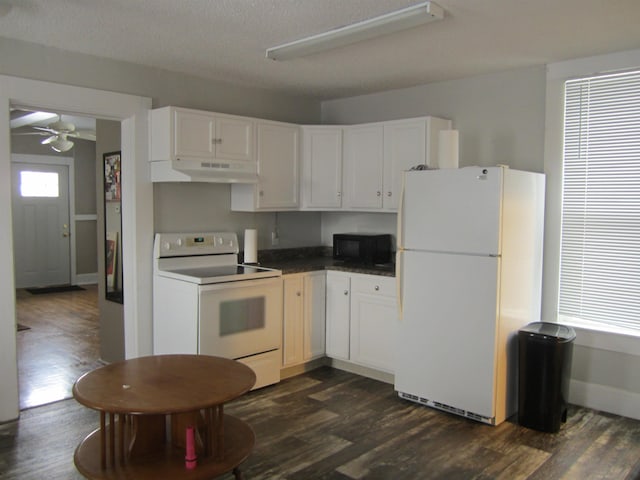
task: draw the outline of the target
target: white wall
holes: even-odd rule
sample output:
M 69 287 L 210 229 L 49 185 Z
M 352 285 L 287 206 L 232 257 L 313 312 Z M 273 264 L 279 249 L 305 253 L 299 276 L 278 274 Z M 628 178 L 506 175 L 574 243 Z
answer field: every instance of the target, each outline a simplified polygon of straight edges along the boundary
M 17 76 L 147 96 L 152 98 L 154 108 L 171 105 L 305 124 L 320 123 L 320 103 L 313 99 L 275 94 L 265 90 L 252 89 L 229 83 L 218 82 L 153 68 L 86 55 L 68 52 L 53 48 L 10 39 L 0 41 L 0 73 Z M 200 185 L 154 184 L 154 230 L 159 231 L 196 230 L 202 228 L 207 230 L 224 228 L 241 233 L 251 223 L 260 228 L 259 248 L 271 248 L 266 226 L 276 223 L 275 213 L 228 215 L 230 189 L 228 185 Z M 281 241 L 276 248 L 285 248 L 298 241 L 305 245 L 317 245 L 320 240 L 319 214 L 309 214 L 313 217 L 302 222 L 285 222 L 290 214 L 282 214 L 285 221 L 278 222 Z M 188 196 L 190 210 L 181 209 L 183 194 Z M 174 210 L 181 210 L 181 215 L 177 218 Z
M 545 70 L 544 65 L 494 74 L 443 82 L 355 97 L 322 102 L 322 122 L 333 124 L 349 124 L 430 115 L 452 119 L 454 128 L 460 131 L 459 160 L 460 166 L 477 165 L 487 166 L 505 164 L 518 169 L 539 172 L 543 172 L 545 91 Z
M 554 91 L 547 91 L 547 70 L 545 65 L 355 97 L 328 101 L 322 104 L 322 122 L 334 124 L 370 122 L 425 115 L 434 115 L 451 119 L 455 128 L 460 131 L 460 166 L 506 164 L 513 168 L 547 173 L 547 196 L 544 283 L 543 321 L 555 321 L 555 299 L 557 287 L 557 247 L 559 212 L 559 201 L 549 202 L 549 195 L 557 197 L 561 188 L 562 106 L 562 91 L 557 80 L 550 82 Z M 570 402 L 635 418 L 640 418 L 640 360 L 637 340 L 613 335 L 599 336 L 587 331 L 579 331 L 574 349 Z M 383 214 L 323 213 L 322 220 L 322 244 L 330 244 L 331 233 L 347 229 L 392 233 L 392 222 Z M 603 70 L 620 68 L 620 62 L 628 61 L 628 55 L 615 56 L 616 62 L 606 62 Z M 589 61 L 577 61 L 584 74 L 589 73 Z
M 332 124 L 350 124 L 389 120 L 429 115 L 452 119 L 454 128 L 459 129 L 459 166 L 506 164 L 513 168 L 537 172 L 543 172 L 545 92 L 545 66 L 539 66 L 491 74 L 348 98 L 322 102 L 322 122 Z M 331 234 L 348 231 L 391 233 L 395 237 L 396 227 L 395 214 L 322 213 L 322 244 L 332 245 Z
M 288 212 L 270 213 L 230 212 L 230 184 L 189 183 L 159 183 L 154 185 L 154 223 L 157 232 L 200 231 L 232 231 L 238 233 L 241 249 L 243 244 L 243 233 L 245 228 L 256 228 L 258 232 L 258 249 L 274 249 L 320 245 L 320 212 Z M 277 230 L 279 235 L 279 243 L 276 247 L 271 244 L 271 232 Z
M 564 83 L 567 79 L 620 70 L 627 70 L 640 67 L 640 50 L 636 50 L 557 63 L 549 65 L 546 80 L 546 126 L 544 168 L 547 178 L 543 290 L 543 319 L 550 321 L 556 320 L 559 280 L 563 139 L 563 111 Z M 640 337 L 615 333 L 608 333 L 577 328 L 577 336 L 574 349 L 571 392 L 570 399 L 576 403 L 640 419 Z
M 123 267 L 125 292 L 125 353 L 127 357 L 151 353 L 151 253 L 154 213 L 162 218 L 163 213 L 154 212 L 153 199 L 158 198 L 149 180 L 147 142 L 137 142 L 135 136 L 146 135 L 148 98 L 138 100 L 138 96 L 151 97 L 153 106 L 174 105 L 301 123 L 319 123 L 320 105 L 316 100 L 274 94 L 263 90 L 250 89 L 146 67 L 89 56 L 2 38 L 0 42 L 0 104 L 4 113 L 0 118 L 0 168 L 1 192 L 10 192 L 9 155 L 9 108 L 12 103 L 28 107 L 39 107 L 100 118 L 122 120 L 123 144 L 123 260 L 131 262 Z M 15 293 L 13 289 L 13 268 L 10 211 L 10 194 L 0 195 L 0 204 L 4 205 L 0 214 L 0 270 L 6 276 L 0 285 L 0 302 L 5 310 L 0 322 L 0 381 L 4 387 L 0 392 L 0 422 L 16 417 L 18 411 L 15 336 Z M 319 223 L 317 228 L 297 230 L 290 236 L 301 241 L 319 242 Z M 179 195 L 172 197 L 174 191 L 169 188 L 160 205 L 182 201 Z M 131 104 L 105 98 L 125 98 L 108 92 L 131 93 Z M 203 215 L 220 207 L 203 201 L 194 203 L 205 206 Z M 48 82 L 42 87 L 31 87 L 34 83 L 26 80 L 20 85 L 21 78 Z M 126 162 L 127 158 L 141 160 L 136 163 Z M 275 218 L 274 214 L 264 214 L 268 220 Z M 234 225 L 238 229 L 245 228 L 243 223 Z M 297 222 L 288 222 L 292 228 Z

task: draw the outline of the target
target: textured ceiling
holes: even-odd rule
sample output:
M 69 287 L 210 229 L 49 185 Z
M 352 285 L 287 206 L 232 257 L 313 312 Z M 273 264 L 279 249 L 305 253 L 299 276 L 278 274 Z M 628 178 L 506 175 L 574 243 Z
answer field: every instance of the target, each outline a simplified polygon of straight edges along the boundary
M 446 11 L 444 20 L 395 34 L 299 59 L 279 62 L 264 58 L 266 48 L 419 3 L 419 0 L 41 0 L 0 0 L 0 36 L 32 42 L 62 49 L 116 59 L 243 85 L 264 88 L 284 93 L 314 96 L 321 99 L 338 98 L 605 53 L 640 48 L 640 0 L 435 0 Z

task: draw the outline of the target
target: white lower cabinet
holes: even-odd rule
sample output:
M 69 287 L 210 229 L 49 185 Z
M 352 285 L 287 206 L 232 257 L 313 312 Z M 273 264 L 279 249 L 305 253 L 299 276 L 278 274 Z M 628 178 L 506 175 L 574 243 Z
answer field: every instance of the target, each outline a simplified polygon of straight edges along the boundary
M 395 338 L 398 316 L 395 288 L 395 278 L 367 275 L 354 275 L 351 280 L 350 329 L 350 361 L 391 373 L 394 371 L 394 360 Z
M 325 271 L 304 273 L 284 275 L 284 317 L 282 366 L 287 367 L 303 363 L 325 355 Z
M 349 360 L 350 308 L 350 288 L 351 274 L 332 271 L 328 271 L 326 275 L 327 280 L 326 289 L 326 352 L 327 356 L 338 359 Z
M 393 373 L 394 369 L 394 353 L 398 316 L 394 277 L 389 277 L 328 271 L 327 276 L 327 301 L 326 322 L 327 338 L 326 353 L 329 357 L 348 361 L 378 370 Z

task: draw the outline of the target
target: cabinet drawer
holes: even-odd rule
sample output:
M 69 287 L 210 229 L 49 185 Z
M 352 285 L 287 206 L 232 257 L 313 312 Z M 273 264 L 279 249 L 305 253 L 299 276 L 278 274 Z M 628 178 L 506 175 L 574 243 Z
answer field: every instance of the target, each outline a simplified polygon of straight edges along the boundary
M 394 277 L 390 277 L 371 275 L 353 275 L 351 282 L 351 287 L 353 292 L 374 294 L 391 297 L 396 297 L 396 283 Z

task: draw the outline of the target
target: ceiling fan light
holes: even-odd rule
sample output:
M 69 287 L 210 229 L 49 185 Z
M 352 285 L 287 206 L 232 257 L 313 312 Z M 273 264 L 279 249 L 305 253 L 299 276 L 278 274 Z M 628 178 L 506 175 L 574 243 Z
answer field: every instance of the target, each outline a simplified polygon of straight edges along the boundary
M 58 138 L 49 143 L 52 149 L 57 152 L 65 152 L 69 150 L 74 146 L 74 142 L 71 141 L 65 138 L 58 137 Z

